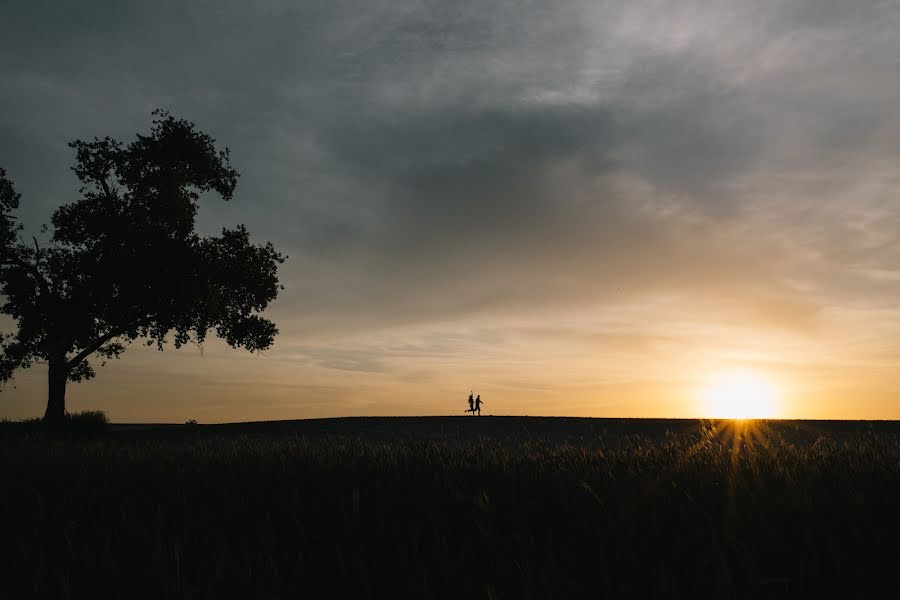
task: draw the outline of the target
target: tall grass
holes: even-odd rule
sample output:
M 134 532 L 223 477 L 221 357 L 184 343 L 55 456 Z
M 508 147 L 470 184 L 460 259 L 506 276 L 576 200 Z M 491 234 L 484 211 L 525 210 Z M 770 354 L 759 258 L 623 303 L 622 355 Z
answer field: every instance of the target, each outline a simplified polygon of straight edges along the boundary
M 191 441 L 139 441 L 112 437 L 69 440 L 13 435 L 0 436 L 0 572 L 0 597 L 414 597 L 418 598 L 745 597 L 889 597 L 898 590 L 897 572 L 900 495 L 900 440 L 893 436 L 862 435 L 838 440 L 823 436 L 811 443 L 794 443 L 777 435 L 735 436 L 710 429 L 696 435 L 670 436 L 658 443 L 632 438 L 615 447 L 546 444 L 534 439 L 504 445 L 486 439 L 470 444 L 436 440 L 366 442 L 350 437 L 272 440 L 229 437 Z
M 16 421 L 0 420 L 0 434 L 7 433 L 15 433 L 42 436 L 50 435 L 58 438 L 62 436 L 76 437 L 81 436 L 95 436 L 107 434 L 111 431 L 111 424 L 106 414 L 102 411 L 83 411 L 72 413 L 65 413 L 62 418 L 57 421 L 46 421 L 42 419 L 32 419 Z

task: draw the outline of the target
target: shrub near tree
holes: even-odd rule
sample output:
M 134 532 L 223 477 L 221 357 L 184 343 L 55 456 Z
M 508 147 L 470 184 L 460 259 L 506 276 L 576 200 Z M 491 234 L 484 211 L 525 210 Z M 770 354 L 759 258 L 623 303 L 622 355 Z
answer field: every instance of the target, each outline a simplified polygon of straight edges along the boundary
M 4 169 L 0 169 L 0 311 L 16 320 L 15 332 L 1 334 L 0 381 L 9 381 L 17 370 L 41 362 L 48 366 L 48 398 L 45 420 L 64 418 L 66 383 L 88 379 L 96 374 L 88 359 L 105 360 L 120 356 L 128 344 L 140 338 L 162 350 L 170 335 L 176 348 L 190 341 L 202 343 L 211 330 L 233 347 L 243 347 L 252 352 L 270 348 L 278 331 L 273 323 L 259 315 L 283 288 L 277 278 L 277 266 L 285 260 L 270 243 L 255 246 L 244 226 L 223 230 L 220 236 L 199 236 L 194 229 L 200 195 L 209 192 L 231 200 L 239 174 L 230 166 L 228 149 L 217 150 L 213 138 L 196 130 L 194 124 L 157 110 L 149 133 L 126 145 L 109 137 L 70 143 L 76 154 L 73 170 L 82 184 L 79 200 L 59 207 L 52 216 L 49 243 L 23 239 L 21 227 L 13 213 L 21 201 Z

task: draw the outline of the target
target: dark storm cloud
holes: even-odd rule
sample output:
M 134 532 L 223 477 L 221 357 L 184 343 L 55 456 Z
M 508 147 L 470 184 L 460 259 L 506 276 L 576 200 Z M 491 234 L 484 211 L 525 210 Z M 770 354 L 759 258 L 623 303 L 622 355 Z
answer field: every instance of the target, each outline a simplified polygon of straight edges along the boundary
M 238 196 L 229 206 L 214 201 L 203 206 L 204 227 L 243 221 L 261 238 L 272 239 L 292 257 L 283 270 L 288 287 L 279 308 L 288 330 L 438 319 L 486 311 L 530 310 L 657 293 L 690 293 L 748 300 L 768 315 L 792 314 L 785 322 L 806 322 L 821 299 L 804 296 L 793 286 L 779 233 L 793 224 L 779 213 L 761 225 L 738 219 L 790 188 L 794 203 L 814 202 L 809 191 L 823 184 L 818 165 L 886 151 L 872 136 L 894 121 L 889 103 L 898 87 L 886 79 L 897 44 L 883 35 L 897 20 L 887 5 L 805 2 L 721 3 L 387 2 L 306 2 L 263 2 L 249 8 L 239 3 L 7 3 L 0 10 L 0 52 L 6 59 L 0 69 L 0 159 L 26 195 L 26 217 L 43 218 L 74 191 L 66 140 L 107 134 L 126 138 L 146 127 L 150 109 L 160 106 L 193 120 L 233 150 L 233 161 L 242 173 Z M 787 187 L 774 178 L 788 168 L 811 176 Z

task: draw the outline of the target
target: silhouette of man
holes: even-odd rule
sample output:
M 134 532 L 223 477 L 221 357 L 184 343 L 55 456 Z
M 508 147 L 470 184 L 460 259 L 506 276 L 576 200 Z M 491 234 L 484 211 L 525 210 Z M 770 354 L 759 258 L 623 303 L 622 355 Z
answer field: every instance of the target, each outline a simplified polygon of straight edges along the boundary
M 483 404 L 483 402 L 480 397 L 480 393 L 475 400 L 475 410 L 477 411 L 477 415 L 480 416 L 481 412 L 480 413 L 481 408 L 481 404 Z
M 474 417 L 475 412 L 473 394 L 470 390 L 470 394 L 468 398 L 469 408 L 466 412 L 471 412 Z

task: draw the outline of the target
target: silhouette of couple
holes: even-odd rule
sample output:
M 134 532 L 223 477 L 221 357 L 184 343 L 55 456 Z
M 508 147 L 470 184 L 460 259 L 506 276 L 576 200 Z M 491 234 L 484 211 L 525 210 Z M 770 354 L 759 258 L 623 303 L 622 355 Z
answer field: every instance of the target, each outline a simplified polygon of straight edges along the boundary
M 483 402 L 480 397 L 480 393 L 476 398 L 473 399 L 473 395 L 470 390 L 470 394 L 468 398 L 469 408 L 464 412 L 471 412 L 473 416 L 477 414 L 479 417 L 481 413 L 481 406 Z

